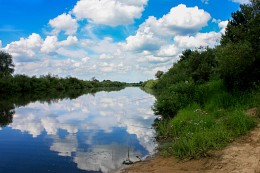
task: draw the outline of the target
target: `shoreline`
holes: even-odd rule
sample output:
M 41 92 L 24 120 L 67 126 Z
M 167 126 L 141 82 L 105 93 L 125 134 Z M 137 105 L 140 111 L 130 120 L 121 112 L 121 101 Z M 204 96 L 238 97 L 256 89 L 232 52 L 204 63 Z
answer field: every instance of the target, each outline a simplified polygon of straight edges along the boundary
M 205 172 L 210 173 L 229 172 L 260 173 L 260 123 L 257 124 L 259 125 L 243 136 L 239 137 L 222 149 L 210 152 L 208 157 L 203 158 L 196 160 L 191 160 L 185 161 L 179 160 L 174 157 L 165 158 L 156 154 L 153 156 L 151 156 L 140 162 L 135 163 L 131 165 L 124 166 L 118 173 L 162 173 L 160 172 L 167 173 L 185 173 L 189 172 L 194 173 Z

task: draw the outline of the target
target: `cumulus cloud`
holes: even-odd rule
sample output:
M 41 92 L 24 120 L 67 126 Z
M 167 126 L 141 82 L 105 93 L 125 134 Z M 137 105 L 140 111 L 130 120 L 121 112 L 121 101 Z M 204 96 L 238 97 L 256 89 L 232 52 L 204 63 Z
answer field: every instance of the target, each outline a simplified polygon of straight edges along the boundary
M 144 7 L 147 3 L 147 0 L 134 0 L 136 1 L 130 0 L 79 0 L 72 11 L 75 16 L 79 19 L 87 19 L 91 22 L 98 24 L 101 24 L 113 26 L 121 25 L 130 24 L 134 22 L 134 19 L 140 18 L 144 9 Z
M 2 47 L 2 41 L 0 39 L 0 50 Z
M 179 48 L 174 45 L 164 45 L 166 46 L 162 46 L 159 51 L 158 54 L 158 56 L 164 56 L 169 57 L 178 55 L 179 51 Z
M 157 19 L 153 16 L 150 16 L 144 23 L 140 25 L 135 35 L 129 36 L 126 40 L 126 44 L 122 45 L 128 50 L 139 51 L 152 51 L 159 50 L 160 46 L 164 44 L 176 35 L 192 34 L 200 30 L 202 27 L 207 25 L 207 23 L 211 17 L 208 13 L 203 10 L 197 8 L 199 7 L 186 7 L 186 5 L 181 4 L 176 7 L 173 7 L 168 14 L 164 15 L 161 19 Z
M 175 45 L 179 47 L 180 48 L 184 49 L 189 48 L 194 48 L 202 46 L 207 47 L 205 46 L 213 47 L 217 45 L 219 40 L 221 36 L 221 34 L 213 31 L 214 32 L 204 33 L 198 33 L 194 36 L 176 36 L 174 37 L 174 41 Z
M 53 29 L 52 33 L 56 35 L 63 31 L 68 35 L 72 35 L 76 33 L 78 27 L 77 20 L 72 18 L 73 17 L 69 14 L 66 14 L 64 13 L 49 21 L 49 24 Z
M 53 28 L 51 35 L 47 35 L 43 38 L 37 34 L 33 34 L 27 38 L 22 38 L 18 41 L 10 43 L 3 49 L 12 54 L 15 58 L 16 73 L 20 73 L 32 75 L 41 75 L 49 72 L 64 77 L 69 75 L 84 79 L 90 79 L 93 75 L 100 79 L 104 79 L 128 81 L 139 81 L 154 77 L 154 69 L 161 70 L 167 70 L 173 63 L 177 61 L 180 54 L 184 49 L 188 48 L 192 49 L 196 47 L 205 46 L 214 46 L 218 41 L 221 34 L 225 32 L 225 28 L 227 21 L 222 21 L 214 19 L 211 22 L 217 23 L 221 31 L 219 33 L 215 32 L 199 33 L 200 30 L 207 25 L 211 17 L 209 13 L 197 7 L 188 7 L 182 4 L 172 8 L 169 12 L 164 14 L 160 19 L 153 16 L 148 17 L 143 23 L 139 25 L 135 33 L 120 41 L 117 41 L 110 35 L 97 36 L 93 31 L 102 24 L 113 26 L 132 23 L 143 11 L 144 6 L 147 4 L 148 0 L 79 0 L 72 10 L 69 14 L 62 14 L 49 21 L 49 25 Z M 84 18 L 88 21 L 86 26 L 81 27 L 79 39 L 74 35 L 78 31 L 78 25 L 82 22 L 76 22 Z M 65 39 L 61 40 L 59 32 L 63 32 L 69 36 Z M 132 9 L 139 10 L 138 14 L 127 11 Z M 129 75 L 124 76 L 125 72 Z M 33 62 L 36 59 L 38 63 Z
M 25 61 L 29 58 L 29 59 L 35 56 L 36 54 L 40 49 L 43 42 L 43 41 L 40 35 L 35 33 L 33 33 L 27 38 L 22 38 L 18 41 L 11 42 L 10 44 L 6 44 L 8 45 L 3 49 L 13 55 L 15 57 L 22 57 L 22 58 L 18 60 Z
M 55 52 L 55 51 L 57 48 L 58 44 L 58 40 L 57 36 L 47 36 L 42 45 L 41 50 L 42 52 L 46 53 Z
M 8 44 L 3 48 L 1 49 L 9 53 L 14 57 L 16 62 L 31 62 L 37 60 L 39 60 L 47 54 L 52 53 L 57 53 L 57 50 L 62 47 L 74 46 L 74 45 L 78 44 L 78 40 L 76 36 L 68 36 L 66 40 L 59 41 L 57 37 L 58 36 L 48 36 L 44 39 L 38 34 L 33 33 L 27 38 L 22 38 L 18 41 L 15 41 Z
M 171 32 L 179 34 L 185 34 L 194 32 L 199 31 L 202 27 L 207 25 L 207 23 L 211 17 L 210 14 L 201 9 L 200 8 L 199 10 L 197 6 L 193 7 L 186 7 L 186 5 L 181 4 L 176 7 L 172 8 L 168 14 L 163 16 L 159 21 L 160 22 L 161 22 L 164 27 L 168 28 Z
M 211 17 L 209 13 L 205 12 L 203 9 L 199 9 L 197 6 L 193 7 L 188 7 L 183 4 L 178 5 L 178 6 L 171 8 L 170 13 L 166 14 L 161 18 L 157 19 L 153 16 L 151 16 L 141 25 L 140 26 L 138 31 L 140 32 L 140 31 L 144 32 L 148 30 L 149 30 L 157 35 L 177 35 L 175 34 L 181 35 L 194 33 L 200 30 L 202 27 L 207 26 L 208 21 Z
M 72 46 L 77 44 L 78 42 L 78 38 L 75 36 L 68 36 L 67 39 L 60 42 L 60 46 Z
M 58 48 L 65 46 L 72 46 L 77 44 L 78 42 L 78 40 L 76 36 L 68 36 L 67 39 L 59 42 L 57 36 L 47 36 L 43 43 L 41 47 L 41 51 L 44 53 L 48 53 L 55 52 L 59 49 Z
M 129 36 L 126 40 L 126 42 L 125 46 L 126 50 L 128 50 L 140 52 L 145 50 L 149 51 L 158 50 L 160 46 L 160 45 L 164 43 L 164 40 L 163 40 L 159 38 L 147 28 L 146 30 L 142 31 L 137 31 L 137 34 L 133 36 Z

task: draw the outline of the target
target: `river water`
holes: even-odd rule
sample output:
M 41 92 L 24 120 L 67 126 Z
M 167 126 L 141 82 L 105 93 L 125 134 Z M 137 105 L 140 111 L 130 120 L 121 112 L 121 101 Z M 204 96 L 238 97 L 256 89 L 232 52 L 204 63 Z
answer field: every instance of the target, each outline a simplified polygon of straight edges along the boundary
M 155 132 L 152 127 L 155 117 L 151 108 L 155 100 L 153 96 L 135 87 L 130 87 L 120 91 L 108 92 L 99 92 L 93 95 L 89 94 L 83 95 L 75 99 L 71 99 L 56 100 L 48 103 L 37 101 L 21 107 L 15 107 L 13 113 L 11 123 L 0 128 L 0 173 L 45 173 L 49 172 L 62 173 L 95 172 L 105 172 L 103 173 L 115 172 L 122 167 L 122 162 L 128 159 L 128 152 L 130 161 L 138 161 L 137 156 L 142 158 L 155 152 L 156 144 L 154 137 Z

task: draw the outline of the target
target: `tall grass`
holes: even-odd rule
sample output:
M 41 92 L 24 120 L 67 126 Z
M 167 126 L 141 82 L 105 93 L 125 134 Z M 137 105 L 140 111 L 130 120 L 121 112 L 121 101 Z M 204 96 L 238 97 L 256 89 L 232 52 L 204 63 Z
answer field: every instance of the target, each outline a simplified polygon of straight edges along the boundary
M 163 120 L 156 125 L 158 138 L 164 139 L 164 142 L 159 149 L 163 155 L 167 156 L 172 155 L 176 156 L 181 159 L 186 158 L 196 158 L 207 155 L 209 150 L 220 148 L 224 146 L 238 136 L 246 133 L 256 125 L 257 120 L 245 114 L 245 110 L 251 107 L 258 107 L 260 102 L 259 91 L 240 93 L 229 93 L 225 88 L 221 81 L 211 81 L 196 88 L 195 95 L 193 103 L 178 111 L 177 115 L 173 119 Z

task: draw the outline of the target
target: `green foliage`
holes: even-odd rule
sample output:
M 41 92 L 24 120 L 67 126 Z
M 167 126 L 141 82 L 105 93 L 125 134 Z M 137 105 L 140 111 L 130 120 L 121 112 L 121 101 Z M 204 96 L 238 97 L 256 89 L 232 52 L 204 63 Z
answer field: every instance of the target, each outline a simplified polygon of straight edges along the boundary
M 209 150 L 218 148 L 224 146 L 236 137 L 246 133 L 256 125 L 256 119 L 245 115 L 245 111 L 252 107 L 256 112 L 256 116 L 259 116 L 260 90 L 259 84 L 260 78 L 260 25 L 260 1 L 251 1 L 251 4 L 241 5 L 241 10 L 232 13 L 232 18 L 228 23 L 225 35 L 222 36 L 221 43 L 217 48 L 210 49 L 210 48 L 194 50 L 185 50 L 180 57 L 180 61 L 174 64 L 158 81 L 154 87 L 157 98 L 154 108 L 155 113 L 162 116 L 162 120 L 156 123 L 157 138 L 163 141 L 160 150 L 163 155 L 174 155 L 180 158 L 194 158 L 207 155 Z
M 12 56 L 9 54 L 2 51 L 0 51 L 0 77 L 3 77 L 12 75 L 12 74 L 14 71 L 14 65 L 12 60 Z
M 219 72 L 221 77 L 223 78 L 226 85 L 230 90 L 239 89 L 247 90 L 247 89 L 259 84 L 260 78 L 260 72 L 259 68 L 260 64 L 260 26 L 259 28 L 260 20 L 260 8 L 259 2 L 253 1 L 252 0 L 253 4 L 242 5 L 240 6 L 241 10 L 232 13 L 232 18 L 229 22 L 226 29 L 225 35 L 223 35 L 221 41 L 221 45 L 217 49 L 217 59 L 219 63 Z
M 256 120 L 245 115 L 244 108 L 259 105 L 260 101 L 259 91 L 255 91 L 250 93 L 235 93 L 231 98 L 227 90 L 222 91 L 223 83 L 219 81 L 215 81 L 204 84 L 199 90 L 207 88 L 204 93 L 200 93 L 201 95 L 205 94 L 204 100 L 201 105 L 195 101 L 191 104 L 179 110 L 175 117 L 172 119 L 166 119 L 156 123 L 156 128 L 157 136 L 163 143 L 159 149 L 164 156 L 174 155 L 181 159 L 186 158 L 195 158 L 207 155 L 209 150 L 219 148 L 224 146 L 238 136 L 246 133 L 256 125 Z M 221 94 L 220 98 L 216 98 L 220 91 Z M 228 97 L 229 104 L 224 98 Z M 243 103 L 243 107 L 240 107 Z
M 162 71 L 158 70 L 155 75 L 156 78 L 158 79 L 162 78 L 160 77 L 165 73 Z
M 180 61 L 175 64 L 160 78 L 158 82 L 154 88 L 157 90 L 163 90 L 170 86 L 180 82 L 187 82 L 185 81 L 193 82 L 193 81 L 197 84 L 206 82 L 215 75 L 216 68 L 217 64 L 217 62 L 215 58 L 215 50 L 210 48 L 206 48 L 204 49 L 195 50 L 193 51 L 189 50 L 185 50 L 181 56 L 180 57 Z
M 165 90 L 163 90 L 157 98 L 157 99 L 154 106 L 154 111 L 156 115 L 163 115 L 163 117 L 172 117 L 177 113 L 179 109 L 186 106 L 192 102 L 194 95 L 194 91 L 195 87 L 194 83 L 190 82 L 180 82 L 174 85 L 173 85 Z
M 145 81 L 142 85 L 142 87 L 152 89 L 154 88 L 158 81 L 159 80 L 154 80 L 153 79 Z
M 51 92 L 65 92 L 76 90 L 87 90 L 97 88 L 121 88 L 127 85 L 125 83 L 114 81 L 104 81 L 100 82 L 96 80 L 94 81 L 84 81 L 73 77 L 61 78 L 47 74 L 49 75 L 38 77 L 40 78 L 34 77 L 36 76 L 30 77 L 24 75 L 6 76 L 1 78 L 0 83 L 0 94 L 3 93 L 8 94 L 22 93 Z

